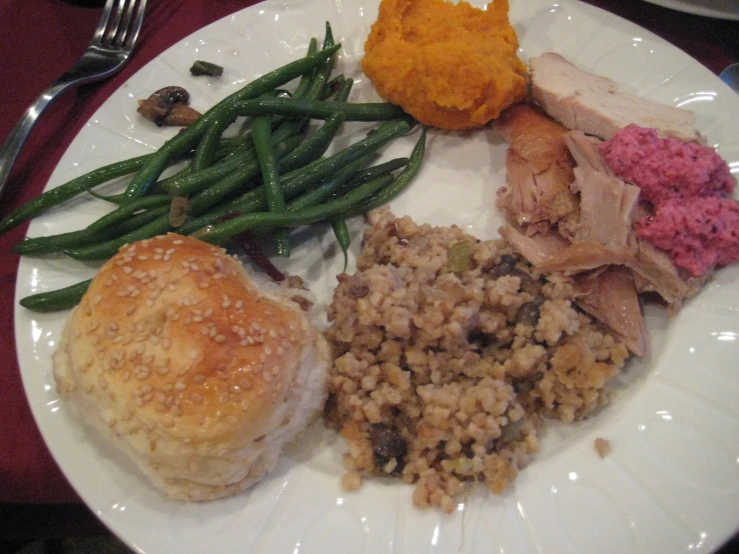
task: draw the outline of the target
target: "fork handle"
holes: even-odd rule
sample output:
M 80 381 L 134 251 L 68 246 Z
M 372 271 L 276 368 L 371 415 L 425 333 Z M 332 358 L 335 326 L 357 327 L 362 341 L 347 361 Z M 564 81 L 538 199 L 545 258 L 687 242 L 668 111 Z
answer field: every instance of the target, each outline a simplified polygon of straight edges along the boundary
M 60 79 L 42 92 L 24 113 L 7 138 L 0 149 L 0 198 L 1 198 L 8 178 L 17 156 L 38 118 L 50 103 L 64 91 L 76 83 Z

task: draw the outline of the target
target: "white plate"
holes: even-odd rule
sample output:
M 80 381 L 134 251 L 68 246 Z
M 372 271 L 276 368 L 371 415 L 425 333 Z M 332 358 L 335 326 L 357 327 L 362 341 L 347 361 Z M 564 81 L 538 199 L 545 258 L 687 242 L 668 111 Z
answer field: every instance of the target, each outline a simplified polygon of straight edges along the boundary
M 734 20 L 739 20 L 739 2 L 736 0 L 645 0 L 648 2 L 664 7 L 692 14 L 716 18 Z
M 412 508 L 410 487 L 398 482 L 368 482 L 359 492 L 343 493 L 340 488 L 342 442 L 317 424 L 289 451 L 273 474 L 247 493 L 218 502 L 188 505 L 167 501 L 150 487 L 129 461 L 76 422 L 56 395 L 50 361 L 67 314 L 40 315 L 16 309 L 16 332 L 21 372 L 31 408 L 47 444 L 73 486 L 101 520 L 139 553 L 278 553 L 565 552 L 708 552 L 722 543 L 739 525 L 739 430 L 737 361 L 739 357 L 739 266 L 724 270 L 669 323 L 661 307 L 646 308 L 651 337 L 651 356 L 629 366 L 612 406 L 575 427 L 552 426 L 544 439 L 542 452 L 503 496 L 492 496 L 479 489 L 463 501 L 453 516 Z M 135 114 L 136 100 L 164 85 L 182 84 L 191 90 L 195 108 L 204 108 L 262 72 L 303 55 L 310 36 L 321 36 L 324 22 L 329 19 L 343 44 L 341 69 L 358 80 L 356 98 L 375 97 L 358 65 L 367 31 L 377 12 L 377 0 L 269 0 L 217 22 L 177 44 L 140 71 L 104 104 L 72 143 L 50 180 L 50 187 L 105 163 L 146 152 L 174 132 L 154 128 Z M 652 34 L 583 3 L 566 0 L 516 0 L 510 14 L 522 42 L 522 58 L 555 49 L 586 68 L 612 77 L 626 89 L 664 103 L 695 109 L 700 129 L 739 173 L 739 98 L 705 68 Z M 495 190 L 503 183 L 505 144 L 489 129 L 465 134 L 432 132 L 424 169 L 407 194 L 393 202 L 393 211 L 435 224 L 456 223 L 480 237 L 494 237 L 501 220 L 494 207 Z M 304 276 L 322 300 L 327 302 L 341 265 L 330 233 L 304 234 L 286 268 Z M 72 284 L 90 276 L 94 269 L 62 259 L 27 259 L 20 264 L 17 297 Z M 34 221 L 28 234 L 35 236 L 78 228 L 103 211 L 102 203 L 84 201 Z M 193 80 L 186 70 L 196 57 L 226 66 L 221 81 Z M 614 451 L 603 461 L 593 451 L 595 437 L 610 439 Z M 409 152 L 416 135 L 392 145 L 394 155 Z

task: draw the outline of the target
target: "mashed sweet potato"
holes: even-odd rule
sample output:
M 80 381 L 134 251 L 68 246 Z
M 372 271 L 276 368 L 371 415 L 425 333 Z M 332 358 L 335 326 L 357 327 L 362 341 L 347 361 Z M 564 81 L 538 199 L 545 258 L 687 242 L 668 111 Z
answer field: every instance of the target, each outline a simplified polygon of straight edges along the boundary
M 442 0 L 382 0 L 377 21 L 373 25 L 365 47 L 363 69 L 383 98 L 402 107 L 422 123 L 447 129 L 459 130 L 479 127 L 498 117 L 502 110 L 524 99 L 526 94 L 525 64 L 517 57 L 518 38 L 508 19 L 509 0 L 496 0 L 488 5 L 487 10 L 478 9 L 463 1 L 456 4 Z

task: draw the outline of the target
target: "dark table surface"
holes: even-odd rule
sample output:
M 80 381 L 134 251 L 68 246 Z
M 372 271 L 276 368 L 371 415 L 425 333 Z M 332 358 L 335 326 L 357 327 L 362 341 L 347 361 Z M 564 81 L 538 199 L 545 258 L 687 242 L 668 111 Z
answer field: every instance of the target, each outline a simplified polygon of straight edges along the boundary
M 250 0 L 150 0 L 136 55 L 122 72 L 109 80 L 64 95 L 45 112 L 18 159 L 0 207 L 0 217 L 42 191 L 58 160 L 86 121 L 109 95 L 145 64 L 170 46 L 203 26 L 254 3 Z M 0 44 L 0 141 L 4 139 L 36 95 L 77 60 L 91 37 L 100 13 L 93 0 L 64 1 L 60 0 L 0 0 L 0 19 L 3 23 Z M 19 373 L 13 327 L 14 293 L 19 257 L 9 252 L 11 246 L 23 238 L 26 229 L 25 224 L 0 237 L 0 410 L 0 443 L 4 449 L 0 461 L 0 505 L 18 504 L 80 503 L 79 498 L 61 473 L 40 436 L 25 398 Z M 641 25 L 675 45 L 717 74 L 730 63 L 739 60 L 739 52 L 732 50 L 731 37 L 739 37 L 739 22 L 728 22 L 677 12 L 638 0 L 585 0 L 592 4 Z

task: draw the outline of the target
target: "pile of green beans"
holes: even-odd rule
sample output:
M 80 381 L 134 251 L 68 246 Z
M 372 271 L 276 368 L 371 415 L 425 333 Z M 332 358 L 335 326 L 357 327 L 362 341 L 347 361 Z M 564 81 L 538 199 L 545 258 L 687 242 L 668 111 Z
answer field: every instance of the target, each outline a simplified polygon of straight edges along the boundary
M 341 75 L 331 76 L 337 49 L 328 22 L 322 48 L 313 38 L 306 56 L 260 77 L 207 110 L 200 118 L 153 153 L 101 167 L 40 195 L 0 221 L 0 234 L 83 193 L 114 203 L 114 209 L 85 228 L 61 234 L 27 239 L 16 245 L 13 250 L 24 255 L 64 254 L 81 261 L 104 261 L 126 244 L 168 232 L 192 235 L 212 244 L 227 245 L 233 238 L 247 230 L 275 241 L 277 255 L 290 255 L 289 229 L 322 221 L 329 222 L 345 258 L 351 240 L 345 220 L 383 204 L 404 190 L 419 171 L 425 153 L 425 129 L 408 158 L 400 158 L 370 167 L 366 166 L 383 146 L 412 130 L 416 123 L 398 107 L 387 103 L 353 103 L 348 101 L 353 81 Z M 57 311 L 75 306 L 89 286 L 89 280 L 63 289 L 33 295 L 21 300 L 21 305 L 35 311 Z M 345 121 L 383 122 L 362 139 L 325 158 L 325 154 Z M 105 196 L 93 191 L 96 187 L 128 175 L 130 181 L 120 193 Z M 226 138 L 222 134 L 240 117 L 248 118 L 239 135 Z M 185 162 L 186 166 L 167 178 L 161 176 L 168 167 Z M 311 120 L 324 120 L 320 127 L 309 133 Z M 300 78 L 292 93 L 284 91 L 285 85 Z M 175 207 L 184 209 L 185 218 L 173 216 Z

